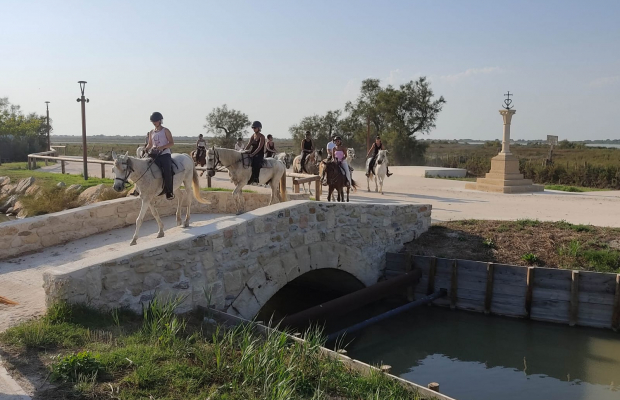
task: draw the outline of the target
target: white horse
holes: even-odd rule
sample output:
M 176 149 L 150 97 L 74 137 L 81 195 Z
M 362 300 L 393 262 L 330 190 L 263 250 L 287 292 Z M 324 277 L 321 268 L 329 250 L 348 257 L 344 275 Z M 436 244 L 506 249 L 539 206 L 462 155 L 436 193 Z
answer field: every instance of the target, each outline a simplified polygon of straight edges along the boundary
M 368 190 L 370 193 L 370 181 L 374 176 L 375 186 L 375 192 L 380 191 L 383 195 L 383 183 L 386 176 L 388 164 L 388 157 L 387 159 L 388 150 L 379 150 L 376 159 L 375 164 L 373 168 L 370 172 L 370 174 L 367 178 Z M 369 164 L 372 158 L 368 158 L 366 164 L 366 168 L 368 171 Z M 377 186 L 377 177 L 379 181 L 379 186 Z
M 139 158 L 144 158 L 146 155 L 147 154 L 145 150 L 145 146 L 139 146 L 136 151 L 136 156 Z
M 294 156 L 290 153 L 288 153 L 282 152 L 275 155 L 274 158 L 275 159 L 283 162 L 287 169 L 291 167 Z
M 242 188 L 247 185 L 252 174 L 251 161 L 248 155 L 238 151 L 230 149 L 212 147 L 207 150 L 206 160 L 207 172 L 210 177 L 214 176 L 218 166 L 222 166 L 228 169 L 229 175 L 231 180 L 236 186 L 232 194 L 237 206 L 237 214 L 244 212 L 245 205 L 242 193 Z M 273 158 L 265 158 L 264 162 L 259 174 L 259 184 L 268 184 L 271 188 L 271 195 L 269 205 L 280 200 L 278 187 L 282 193 L 287 189 L 284 187 L 280 187 L 280 181 L 286 170 L 285 164 Z M 244 162 L 248 162 L 248 166 L 244 166 Z
M 314 152 L 307 155 L 305 161 L 305 171 L 310 174 L 317 175 L 319 174 L 319 167 L 322 160 L 322 149 L 316 150 Z M 301 164 L 302 155 L 299 155 L 294 158 L 293 163 L 293 172 L 298 173 L 302 173 Z M 309 194 L 313 194 L 310 188 L 310 183 L 308 183 L 308 188 Z M 304 194 L 306 192 L 305 183 L 303 183 Z
M 118 155 L 112 151 L 114 162 L 113 170 L 114 176 L 114 190 L 122 192 L 130 179 L 139 191 L 139 196 L 142 201 L 141 209 L 136 221 L 136 230 L 130 245 L 137 245 L 137 237 L 147 209 L 150 209 L 159 227 L 158 238 L 164 237 L 164 226 L 156 209 L 152 203 L 155 197 L 161 193 L 163 184 L 163 177 L 160 168 L 150 159 L 141 159 L 128 156 L 128 151 L 123 155 Z M 209 202 L 202 199 L 200 195 L 199 179 L 192 160 L 188 155 L 175 153 L 171 155 L 178 168 L 173 178 L 173 191 L 178 200 L 176 216 L 177 225 L 181 225 L 181 208 L 182 202 L 186 196 L 179 189 L 183 184 L 187 192 L 187 209 L 183 227 L 189 227 L 191 199 L 190 188 L 192 189 L 193 197 L 202 204 L 209 204 Z

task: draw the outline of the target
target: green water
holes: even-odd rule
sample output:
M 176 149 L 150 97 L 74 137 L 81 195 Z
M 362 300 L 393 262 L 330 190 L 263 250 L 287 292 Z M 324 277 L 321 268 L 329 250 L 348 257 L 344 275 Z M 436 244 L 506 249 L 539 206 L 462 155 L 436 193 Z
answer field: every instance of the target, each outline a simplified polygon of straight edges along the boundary
M 460 400 L 548 400 L 552 399 L 571 400 L 597 400 L 620 399 L 620 335 L 608 330 L 536 322 L 423 306 L 368 328 L 356 334 L 353 342 L 347 348 L 351 357 L 372 364 L 387 364 L 392 366 L 392 373 L 410 381 L 426 386 L 429 382 L 438 382 L 442 393 Z
M 4 214 L 0 213 L 0 223 L 16 219 L 13 217 L 9 217 Z

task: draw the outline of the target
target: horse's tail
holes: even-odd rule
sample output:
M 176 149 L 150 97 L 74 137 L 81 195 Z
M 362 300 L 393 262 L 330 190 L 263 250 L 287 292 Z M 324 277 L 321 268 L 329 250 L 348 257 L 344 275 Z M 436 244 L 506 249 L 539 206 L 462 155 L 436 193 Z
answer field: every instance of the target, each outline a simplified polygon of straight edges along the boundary
M 351 181 L 351 188 L 353 188 L 356 192 L 357 188 L 357 184 L 352 178 Z
M 199 176 L 194 166 L 192 169 L 193 171 L 192 186 L 194 198 L 200 203 L 203 204 L 210 204 L 210 202 L 206 200 L 204 200 L 201 196 L 200 191 Z

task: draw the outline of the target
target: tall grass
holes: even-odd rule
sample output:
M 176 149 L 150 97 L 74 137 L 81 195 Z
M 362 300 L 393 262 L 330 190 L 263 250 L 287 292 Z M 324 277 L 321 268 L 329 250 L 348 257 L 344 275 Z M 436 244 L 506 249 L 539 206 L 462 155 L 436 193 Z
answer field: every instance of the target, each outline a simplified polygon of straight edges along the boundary
M 245 324 L 232 328 L 210 325 L 188 325 L 184 318 L 174 313 L 183 298 L 157 298 L 143 307 L 145 312 L 139 327 L 131 328 L 135 320 L 121 320 L 119 330 L 117 325 L 119 321 L 114 312 L 104 313 L 93 311 L 105 329 L 115 329 L 115 340 L 110 340 L 110 334 L 83 334 L 83 341 L 74 343 L 59 357 L 54 358 L 52 369 L 65 383 L 59 383 L 58 391 L 72 398 L 87 395 L 91 398 L 108 398 L 139 399 L 143 398 L 256 400 L 365 399 L 421 399 L 416 393 L 409 391 L 383 374 L 376 372 L 363 376 L 351 370 L 339 361 L 326 356 L 320 349 L 325 340 L 320 328 L 311 328 L 302 335 L 303 341 L 293 340 L 283 332 L 270 329 L 266 335 L 257 334 L 251 324 Z M 60 305 L 39 321 L 47 326 L 65 326 L 65 334 L 69 329 L 86 331 L 93 326 L 93 321 L 85 315 L 86 307 Z M 23 324 L 10 329 L 11 337 L 23 340 Z M 49 363 L 50 357 L 46 352 L 41 352 L 41 359 Z M 50 332 L 38 333 L 37 343 Z M 7 335 L 2 335 L 0 340 L 6 343 Z

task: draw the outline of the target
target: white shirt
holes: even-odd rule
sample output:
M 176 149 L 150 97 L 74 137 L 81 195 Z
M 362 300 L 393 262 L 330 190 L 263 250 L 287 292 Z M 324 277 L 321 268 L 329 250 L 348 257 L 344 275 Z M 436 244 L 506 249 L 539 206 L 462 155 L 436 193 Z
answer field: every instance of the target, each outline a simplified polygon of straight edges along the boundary
M 330 141 L 327 145 L 327 150 L 328 154 L 331 154 L 333 149 L 337 146 L 336 145 L 333 141 Z
M 242 143 L 236 143 L 235 146 L 235 150 L 238 151 L 243 151 L 245 147 L 246 146 Z

